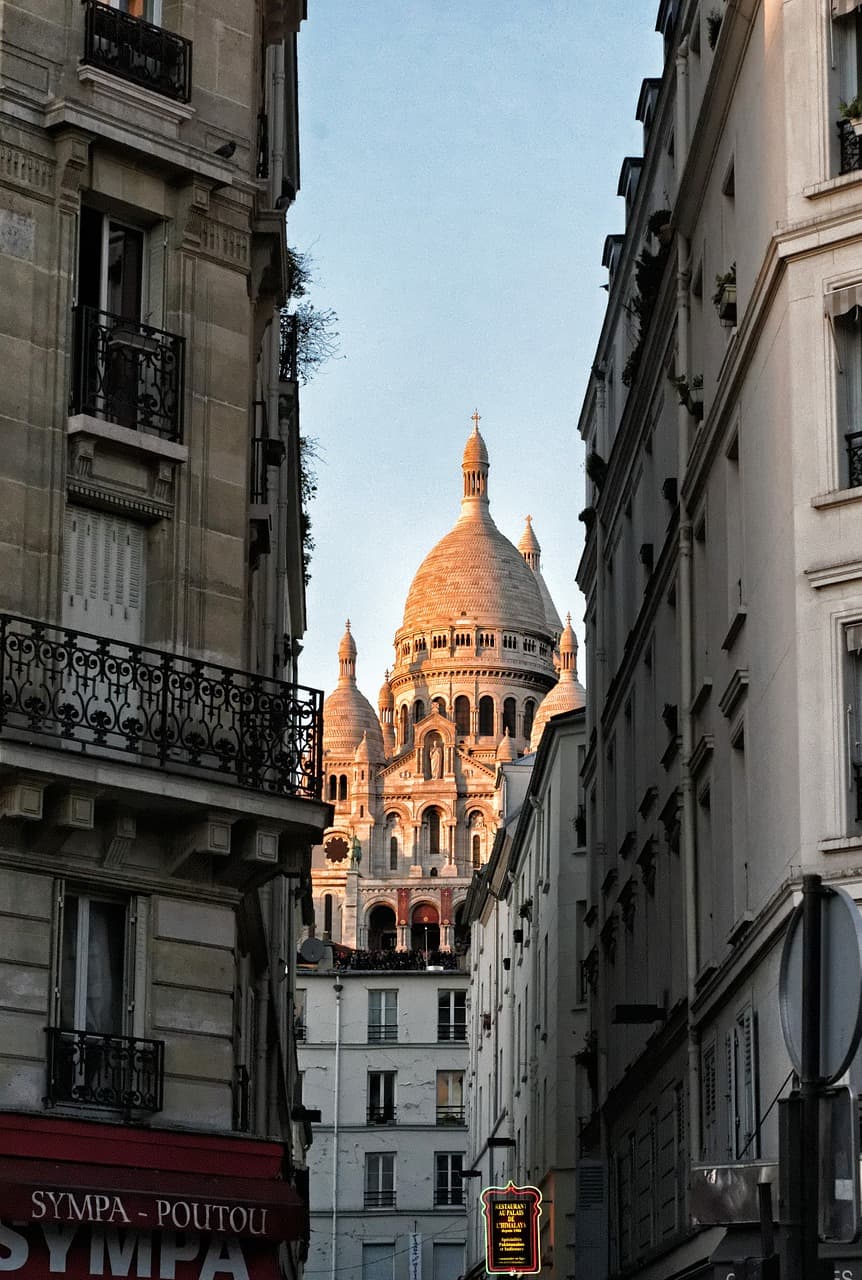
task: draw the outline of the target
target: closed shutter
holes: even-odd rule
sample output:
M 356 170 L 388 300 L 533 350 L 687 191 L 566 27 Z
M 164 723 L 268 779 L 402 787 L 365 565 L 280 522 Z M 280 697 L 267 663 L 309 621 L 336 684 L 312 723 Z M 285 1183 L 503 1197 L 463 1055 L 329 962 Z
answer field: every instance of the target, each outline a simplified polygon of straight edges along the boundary
M 165 307 L 165 272 L 167 223 L 161 222 L 149 231 L 146 238 L 146 246 L 142 316 L 144 323 L 159 329 L 164 329 Z
M 608 1186 L 607 1167 L 605 1162 L 582 1158 L 577 1165 L 577 1188 L 575 1222 L 575 1275 L 588 1277 L 592 1280 L 605 1280 L 608 1274 Z M 630 1212 L 630 1206 L 626 1204 L 626 1212 Z
M 63 621 L 64 625 L 132 644 L 142 641 L 145 558 L 145 532 L 143 527 L 125 519 L 70 506 L 66 510 L 63 579 L 64 598 Z

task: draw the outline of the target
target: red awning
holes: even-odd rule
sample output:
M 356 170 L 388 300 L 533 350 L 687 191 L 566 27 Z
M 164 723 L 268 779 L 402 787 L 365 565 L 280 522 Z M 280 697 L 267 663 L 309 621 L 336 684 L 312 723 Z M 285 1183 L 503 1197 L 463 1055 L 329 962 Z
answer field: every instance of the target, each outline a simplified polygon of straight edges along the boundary
M 307 1209 L 299 1194 L 284 1181 L 108 1165 L 7 1157 L 0 1157 L 0 1202 L 6 1222 L 50 1221 L 96 1223 L 147 1230 L 192 1230 L 279 1241 L 305 1239 L 308 1230 Z

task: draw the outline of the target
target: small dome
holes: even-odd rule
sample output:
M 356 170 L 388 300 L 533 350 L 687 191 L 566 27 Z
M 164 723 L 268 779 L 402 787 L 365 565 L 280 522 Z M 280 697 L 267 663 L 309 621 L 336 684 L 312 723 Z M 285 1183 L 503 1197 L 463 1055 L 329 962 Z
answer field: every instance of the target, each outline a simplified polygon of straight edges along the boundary
M 585 705 L 585 691 L 577 677 L 576 659 L 577 655 L 577 640 L 571 624 L 571 615 L 567 614 L 566 624 L 561 635 L 560 644 L 560 674 L 558 682 L 548 693 L 538 707 L 533 724 L 530 742 L 531 752 L 538 749 L 545 726 L 552 717 L 581 708 Z
M 497 763 L 510 763 L 517 759 L 517 754 L 507 727 L 497 747 L 496 756 Z
M 357 655 L 357 649 L 355 641 L 351 633 L 350 626 L 350 620 L 347 619 L 345 632 L 338 646 L 338 656 L 340 660 L 349 659 L 355 659 Z
M 462 462 L 462 467 L 488 466 L 489 458 L 486 444 L 478 428 L 478 423 L 476 423 L 473 431 L 469 437 L 465 447 Z
M 532 526 L 532 517 L 527 514 L 524 532 L 518 544 L 518 549 L 530 564 L 529 556 L 534 555 L 538 556 L 541 552 L 541 548 Z
M 378 700 L 378 706 L 382 709 L 394 706 L 394 698 L 389 681 L 389 673 L 387 669 L 384 681 L 380 689 Z

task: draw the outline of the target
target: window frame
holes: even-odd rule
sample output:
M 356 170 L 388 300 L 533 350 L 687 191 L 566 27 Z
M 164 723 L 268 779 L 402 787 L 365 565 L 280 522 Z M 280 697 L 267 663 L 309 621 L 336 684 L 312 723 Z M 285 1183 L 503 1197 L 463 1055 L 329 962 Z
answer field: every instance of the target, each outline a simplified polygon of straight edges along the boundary
M 466 990 L 448 988 L 437 992 L 437 1043 L 465 1042 L 467 1038 L 467 1027 Z M 444 1000 L 448 1007 L 444 1010 Z M 463 1018 L 457 1015 L 463 1014 Z
M 363 1183 L 364 1192 L 363 1199 L 365 1209 L 384 1209 L 395 1208 L 397 1203 L 397 1188 L 396 1175 L 397 1169 L 396 1152 L 366 1152 Z M 384 1185 L 387 1181 L 391 1182 L 391 1186 Z
M 373 988 L 368 990 L 368 1020 L 367 1027 L 369 1044 L 384 1043 L 393 1043 L 398 1041 L 398 988 Z M 375 1012 L 372 1007 L 378 1003 L 381 1007 Z
M 464 1207 L 463 1171 L 464 1162 L 464 1152 L 434 1152 L 434 1208 Z

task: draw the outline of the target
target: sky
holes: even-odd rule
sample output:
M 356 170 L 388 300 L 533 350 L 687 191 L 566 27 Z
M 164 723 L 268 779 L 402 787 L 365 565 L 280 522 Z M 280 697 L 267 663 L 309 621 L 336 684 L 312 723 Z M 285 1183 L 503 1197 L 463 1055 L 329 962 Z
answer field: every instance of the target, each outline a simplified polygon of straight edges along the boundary
M 662 73 L 662 44 L 654 29 L 658 0 L 376 0 L 312 0 L 299 38 L 301 190 L 287 222 L 290 244 L 313 258 L 312 302 L 338 314 L 339 351 L 301 391 L 301 431 L 316 442 L 318 491 L 310 509 L 314 547 L 308 593 L 308 625 L 300 667 L 301 683 L 331 691 L 337 679 L 337 647 L 348 616 L 358 648 L 357 683 L 375 707 L 410 583 L 425 555 L 456 521 L 460 509 L 462 452 L 477 408 L 490 457 L 489 508 L 498 528 L 517 545 L 528 513 L 542 548 L 542 571 L 561 616 L 569 611 L 582 642 L 584 605 L 574 578 L 583 543 L 584 470 L 577 421 L 607 297 L 601 259 L 605 235 L 624 230 L 624 205 L 615 192 L 623 156 L 642 154 L 642 127 L 634 118 L 641 80 Z

